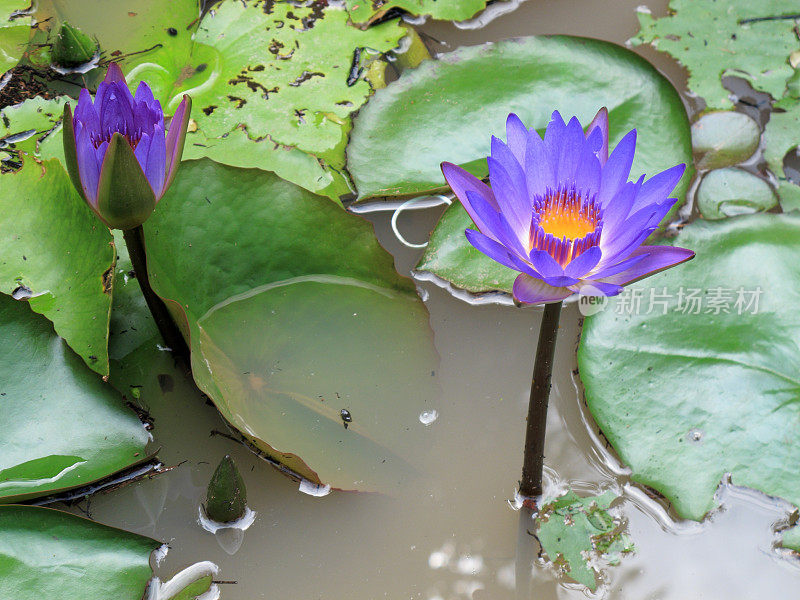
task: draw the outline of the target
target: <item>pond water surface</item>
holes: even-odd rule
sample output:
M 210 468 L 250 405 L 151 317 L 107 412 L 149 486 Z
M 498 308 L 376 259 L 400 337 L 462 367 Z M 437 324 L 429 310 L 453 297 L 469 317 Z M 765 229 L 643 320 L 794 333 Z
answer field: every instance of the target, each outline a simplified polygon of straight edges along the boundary
M 428 281 L 419 284 L 427 305 L 441 363 L 437 375 L 440 390 L 428 413 L 407 427 L 432 448 L 425 476 L 394 495 L 335 492 L 315 498 L 241 445 L 212 431 L 231 432 L 215 410 L 166 363 L 144 378 L 141 396 L 155 421 L 154 447 L 171 471 L 106 494 L 99 494 L 69 510 L 88 511 L 95 520 L 161 539 L 171 548 L 155 570 L 163 580 L 194 562 L 209 560 L 220 566 L 221 597 L 227 600 L 277 599 L 282 600 L 367 600 L 379 598 L 436 600 L 530 598 L 579 598 L 590 594 L 582 586 L 566 583 L 549 567 L 534 563 L 530 585 L 515 581 L 519 514 L 510 504 L 519 475 L 532 362 L 541 311 L 496 305 L 469 306 Z M 571 487 L 582 494 L 611 489 L 623 496 L 616 509 L 626 518 L 637 552 L 605 571 L 596 597 L 622 599 L 787 598 L 800 586 L 800 565 L 776 551 L 774 527 L 786 520 L 788 506 L 757 493 L 722 485 L 718 496 L 723 505 L 701 524 L 674 520 L 666 508 L 635 485 L 599 435 L 582 402 L 575 355 L 581 317 L 573 304 L 562 316 L 546 442 L 547 475 L 551 493 Z M 428 23 L 421 27 L 436 51 L 508 37 L 544 33 L 584 35 L 622 43 L 637 31 L 636 6 L 642 0 L 617 0 L 600 3 L 589 0 L 530 0 L 481 28 L 466 29 L 447 23 Z M 254 523 L 244 532 L 227 530 L 212 534 L 198 526 L 198 510 L 214 467 L 226 453 L 234 456 L 247 483 L 249 507 L 256 513 Z M 389 230 L 389 212 L 369 213 L 381 242 L 395 255 L 398 271 L 409 274 L 421 251 L 404 248 Z M 409 240 L 424 241 L 442 209 L 401 215 L 398 225 Z M 649 50 L 642 51 L 682 90 L 686 74 L 667 58 Z M 170 371 L 174 385 L 160 389 L 158 375 Z M 666 14 L 665 1 L 651 7 L 655 15 Z

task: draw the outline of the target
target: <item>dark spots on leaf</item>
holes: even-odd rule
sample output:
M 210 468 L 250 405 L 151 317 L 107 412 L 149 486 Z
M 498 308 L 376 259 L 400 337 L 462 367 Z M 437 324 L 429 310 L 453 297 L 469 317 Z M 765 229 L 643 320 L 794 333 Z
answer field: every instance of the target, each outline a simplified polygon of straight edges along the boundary
M 279 89 L 277 86 L 269 89 L 259 82 L 255 80 L 252 76 L 248 74 L 248 69 L 244 69 L 238 76 L 228 81 L 229 85 L 234 85 L 244 84 L 254 93 L 260 93 L 264 99 L 268 99 L 270 93 L 276 93 Z M 232 99 L 234 97 L 227 96 Z M 241 109 L 241 106 L 236 107 Z
M 304 117 L 306 110 L 304 109 L 295 109 L 294 113 L 297 118 L 299 123 L 301 124 L 305 124 L 306 122 L 304 118 Z
M 253 67 L 247 67 L 247 70 L 251 72 L 260 72 L 265 70 L 265 66 L 263 65 L 257 65 Z
M 236 106 L 233 108 L 240 109 L 245 105 L 247 101 L 245 99 L 235 96 L 231 95 L 227 95 L 228 99 L 232 102 L 236 102 Z
M 97 356 L 93 355 L 89 355 L 88 357 L 91 362 L 97 362 L 98 359 Z
M 102 279 L 103 293 L 108 294 L 112 294 L 113 280 L 113 267 L 109 267 L 102 275 Z
M 195 72 L 198 73 L 204 72 L 207 68 L 208 67 L 207 63 L 201 63 L 195 68 Z
M 267 0 L 262 4 L 262 9 L 263 13 L 268 15 L 272 14 L 274 6 L 274 0 Z
M 303 71 L 303 73 L 292 82 L 289 85 L 293 87 L 299 87 L 303 83 L 315 77 L 325 77 L 324 73 L 319 72 L 315 72 Z
M 291 49 L 288 53 L 281 53 L 281 50 L 285 47 L 283 43 L 277 40 L 273 39 L 269 45 L 268 50 L 279 60 L 287 60 L 291 59 L 295 51 L 295 48 Z
M 340 413 L 344 428 L 347 429 L 349 425 L 352 421 L 352 415 L 348 409 L 341 409 Z
M 176 28 L 172 27 L 171 27 L 167 29 L 168 36 L 169 35 L 173 37 L 177 36 L 178 32 Z
M 338 106 L 348 107 L 352 107 L 353 105 L 354 104 L 350 101 L 340 101 L 335 103 Z
M 216 105 L 211 105 L 202 109 L 202 111 L 206 116 L 210 116 L 214 111 L 217 107 Z
M 346 82 L 348 87 L 352 87 L 356 83 L 363 73 L 363 68 L 360 64 L 362 51 L 362 48 L 356 48 L 354 51 L 350 71 Z

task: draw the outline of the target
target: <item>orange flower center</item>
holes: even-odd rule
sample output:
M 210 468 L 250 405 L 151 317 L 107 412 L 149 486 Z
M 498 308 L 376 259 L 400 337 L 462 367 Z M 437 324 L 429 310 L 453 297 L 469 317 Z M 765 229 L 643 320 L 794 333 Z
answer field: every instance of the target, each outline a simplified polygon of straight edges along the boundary
M 595 230 L 596 221 L 590 218 L 586 211 L 582 211 L 579 203 L 569 203 L 565 204 L 557 203 L 546 206 L 539 220 L 539 225 L 546 234 L 550 234 L 557 239 L 566 238 L 570 240 L 580 239 Z

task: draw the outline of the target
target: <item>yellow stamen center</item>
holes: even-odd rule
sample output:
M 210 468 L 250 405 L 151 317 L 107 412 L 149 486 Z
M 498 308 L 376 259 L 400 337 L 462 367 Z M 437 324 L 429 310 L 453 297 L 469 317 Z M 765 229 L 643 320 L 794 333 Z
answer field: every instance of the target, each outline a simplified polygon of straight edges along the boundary
M 551 205 L 546 208 L 541 216 L 539 223 L 544 232 L 560 239 L 565 237 L 569 240 L 579 239 L 594 231 L 596 224 L 584 213 L 580 211 L 580 206 L 570 202 L 567 206 L 559 205 Z

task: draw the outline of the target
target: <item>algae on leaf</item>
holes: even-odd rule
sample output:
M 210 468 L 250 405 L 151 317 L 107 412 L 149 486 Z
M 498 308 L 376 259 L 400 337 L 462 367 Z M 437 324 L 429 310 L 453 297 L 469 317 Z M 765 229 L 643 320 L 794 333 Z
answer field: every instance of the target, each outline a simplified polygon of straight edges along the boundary
M 728 108 L 732 105 L 728 91 L 721 85 L 722 76 L 733 76 L 745 79 L 757 90 L 767 92 L 777 99 L 783 96 L 789 79 L 795 72 L 788 59 L 790 54 L 799 47 L 795 30 L 798 7 L 796 0 L 762 0 L 755 2 L 748 0 L 671 0 L 669 16 L 656 18 L 646 9 L 639 10 L 640 32 L 630 41 L 635 45 L 649 43 L 677 59 L 689 72 L 688 88 L 705 100 L 709 108 Z
M 486 7 L 486 0 L 346 0 L 346 7 L 352 21 L 357 24 L 366 25 L 385 15 L 390 9 L 399 9 L 415 16 L 429 16 L 435 19 L 460 21 L 468 19 Z
M 559 498 L 545 503 L 535 518 L 538 527 L 536 534 L 544 551 L 556 567 L 566 575 L 594 591 L 597 586 L 596 577 L 597 571 L 590 565 L 593 558 L 601 557 L 610 565 L 617 565 L 622 555 L 632 553 L 634 548 L 631 538 L 624 530 L 619 520 L 615 518 L 607 511 L 617 496 L 611 490 L 597 496 L 581 497 L 571 491 Z

